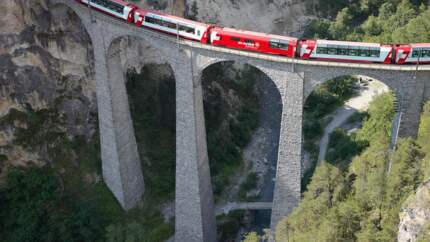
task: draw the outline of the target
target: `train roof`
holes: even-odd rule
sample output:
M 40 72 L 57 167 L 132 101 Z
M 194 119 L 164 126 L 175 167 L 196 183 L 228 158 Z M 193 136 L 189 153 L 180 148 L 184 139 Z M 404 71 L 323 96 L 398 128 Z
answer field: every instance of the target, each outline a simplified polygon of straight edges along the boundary
M 225 32 L 227 32 L 230 34 L 236 35 L 236 36 L 252 38 L 258 37 L 263 38 L 266 40 L 269 38 L 284 40 L 291 41 L 297 41 L 297 38 L 285 36 L 271 34 L 256 32 L 244 30 L 236 29 L 232 28 L 228 28 L 224 27 L 226 28 L 218 28 Z
M 148 13 L 152 13 L 150 14 L 161 16 L 161 17 L 171 19 L 177 21 L 194 25 L 204 26 L 205 27 L 209 27 L 209 25 L 208 24 L 195 21 L 179 17 L 163 13 L 155 10 L 151 10 L 143 9 L 140 8 L 135 11 L 141 13 L 144 15 Z
M 337 45 L 355 46 L 373 47 L 377 47 L 378 48 L 382 46 L 380 43 L 376 43 L 358 42 L 345 41 L 327 40 L 323 40 L 319 39 L 315 41 L 317 41 L 317 44 Z
M 119 0 L 110 0 L 111 2 L 115 2 L 125 6 L 130 6 L 128 5 L 136 6 L 133 4 L 125 1 Z
M 413 43 L 409 45 L 413 48 L 414 47 L 430 47 L 430 43 Z

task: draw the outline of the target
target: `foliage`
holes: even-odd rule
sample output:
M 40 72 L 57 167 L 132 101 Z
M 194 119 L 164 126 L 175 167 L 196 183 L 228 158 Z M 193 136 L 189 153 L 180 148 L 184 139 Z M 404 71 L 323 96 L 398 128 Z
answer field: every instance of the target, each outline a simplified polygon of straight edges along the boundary
M 304 174 L 302 181 L 302 188 L 305 189 L 310 180 L 310 178 L 314 171 L 317 159 L 319 149 L 317 144 L 323 131 L 323 128 L 328 121 L 325 116 L 329 113 L 331 113 L 339 107 L 343 105 L 345 101 L 352 97 L 356 91 L 355 87 L 357 80 L 355 77 L 347 76 L 339 77 L 328 81 L 319 86 L 310 94 L 305 103 L 304 108 L 304 112 L 303 131 L 305 140 L 304 147 L 307 152 L 311 154 L 312 167 Z
M 164 158 L 174 156 L 174 144 L 171 153 L 163 154 L 158 159 L 171 161 L 166 165 L 173 168 L 160 168 L 160 171 L 172 175 L 168 177 L 157 176 L 164 181 L 159 183 L 160 187 L 155 186 L 144 194 L 145 206 L 139 209 L 135 209 L 129 212 L 125 212 L 104 183 L 100 182 L 101 171 L 100 150 L 98 131 L 90 138 L 82 136 L 74 136 L 66 135 L 64 117 L 57 112 L 55 108 L 34 110 L 28 104 L 23 111 L 11 109 L 8 114 L 0 119 L 0 125 L 10 125 L 15 129 L 15 144 L 36 152 L 47 152 L 40 155 L 46 159 L 48 167 L 40 168 L 10 169 L 5 186 L 0 192 L 0 233 L 3 241 L 105 241 L 111 238 L 114 231 L 127 231 L 131 228 L 140 228 L 136 233 L 128 233 L 125 239 L 134 238 L 140 239 L 141 234 L 145 234 L 145 241 L 164 241 L 172 235 L 172 227 L 164 222 L 163 218 L 158 209 L 162 195 L 158 196 L 154 191 L 169 193 L 165 192 L 169 186 L 175 186 L 168 182 L 174 180 L 174 157 L 169 159 Z M 167 139 L 169 132 L 153 137 L 155 143 L 163 148 L 175 142 L 174 135 L 170 135 L 171 139 Z M 162 119 L 162 125 L 168 126 L 173 121 L 174 132 L 174 117 L 162 110 L 155 115 L 148 118 L 151 121 L 156 118 Z M 157 87 L 174 99 L 174 95 L 168 93 L 175 89 L 162 90 L 163 86 Z M 163 108 L 172 109 L 174 114 L 175 107 L 168 103 Z M 97 120 L 93 119 L 89 121 L 97 125 Z M 164 139 L 157 144 L 159 136 Z M 152 166 L 164 165 L 157 163 Z M 146 184 L 151 180 L 145 179 Z
M 428 239 L 430 236 L 430 222 L 427 222 L 420 231 L 418 235 L 417 234 L 417 238 L 416 241 L 419 242 L 424 242 L 428 241 Z
M 254 91 L 255 82 L 262 74 L 250 66 L 245 65 L 241 69 L 237 70 L 231 63 L 227 62 L 210 66 L 203 72 L 202 79 L 205 95 L 204 106 L 207 136 L 207 141 L 208 153 L 210 160 L 210 165 L 212 182 L 215 198 L 220 196 L 225 187 L 229 185 L 231 176 L 235 174 L 243 164 L 242 159 L 242 152 L 246 145 L 250 142 L 252 131 L 256 129 L 258 125 L 258 98 Z M 225 97 L 225 93 L 234 96 L 235 101 Z
M 361 152 L 367 145 L 363 142 L 357 141 L 355 138 L 355 134 L 349 135 L 342 129 L 336 129 L 331 133 L 328 146 L 328 151 L 326 157 L 327 162 L 337 166 L 342 169 L 347 169 L 350 162 L 353 157 L 361 153 Z
M 258 180 L 258 175 L 254 172 L 252 172 L 248 174 L 246 180 L 241 184 L 239 192 L 239 200 L 245 201 L 249 201 L 250 200 L 247 194 L 247 192 L 253 189 L 257 186 Z
M 8 173 L 6 187 L 0 191 L 0 232 L 4 241 L 122 241 L 142 241 L 146 242 L 163 241 L 171 235 L 172 228 L 163 222 L 163 218 L 151 205 L 125 213 L 112 195 L 104 185 L 97 184 L 89 190 L 85 188 L 83 194 L 85 198 L 73 196 L 61 186 L 62 180 L 53 173 L 53 169 L 31 167 L 26 169 L 11 169 Z
M 218 236 L 217 241 L 233 242 L 236 235 L 239 230 L 243 225 L 241 221 L 243 221 L 244 214 L 245 212 L 243 211 L 238 210 L 234 211 L 229 213 L 230 214 L 217 216 L 217 224 Z
M 329 16 L 336 16 L 335 20 L 315 20 L 310 23 L 304 33 L 305 37 L 311 38 L 334 39 L 339 40 L 366 41 L 386 43 L 405 43 L 430 42 L 430 11 L 428 7 L 428 1 L 424 0 L 392 0 L 388 1 L 376 0 L 353 0 L 347 5 L 345 1 L 337 0 L 331 0 L 328 5 L 325 1 L 320 0 L 321 12 Z M 326 11 L 326 7 L 331 9 Z
M 60 181 L 57 177 L 53 175 L 51 170 L 32 167 L 25 170 L 19 169 L 14 169 L 10 170 L 7 176 L 7 184 L 5 189 L 1 191 L 1 196 L 0 210 L 2 213 L 0 217 L 2 226 L 0 226 L 0 233 L 5 236 L 4 241 L 102 241 L 104 222 L 98 214 L 94 206 L 81 200 L 77 202 L 68 198 L 61 189 Z
M 139 152 L 142 161 L 143 173 L 145 178 L 146 192 L 150 193 L 162 201 L 173 197 L 175 182 L 175 128 L 175 119 L 176 115 L 175 102 L 175 83 L 172 75 L 168 75 L 167 77 L 161 76 L 157 73 L 167 71 L 171 73 L 170 69 L 166 70 L 164 65 L 159 65 L 153 64 L 144 66 L 139 74 L 133 71 L 127 72 L 127 91 L 129 98 L 129 104 Z
M 424 173 L 423 174 L 424 179 L 430 177 L 430 141 L 429 143 L 430 137 L 430 101 L 427 101 L 424 106 L 423 108 L 423 112 L 421 116 L 420 124 L 418 133 L 417 142 L 421 147 L 423 152 L 426 154 L 422 162 L 420 170 Z
M 377 137 L 384 137 L 388 139 L 391 133 L 392 125 L 391 121 L 394 116 L 395 112 L 394 102 L 395 98 L 392 93 L 388 93 L 380 95 L 373 98 L 372 103 L 369 107 L 368 114 L 371 117 L 365 121 L 361 130 L 357 134 L 357 140 L 364 142 L 371 142 L 374 140 L 378 140 Z
M 358 131 L 356 136 L 347 137 L 345 133 L 337 131 L 334 136 L 340 141 L 346 141 L 346 143 L 334 148 L 341 154 L 335 154 L 335 162 L 323 162 L 316 170 L 301 203 L 288 218 L 283 219 L 278 225 L 276 236 L 281 241 L 288 239 L 288 241 L 311 241 L 316 237 L 323 241 L 394 241 L 396 236 L 400 206 L 419 184 L 422 179 L 420 170 L 423 154 L 417 144 L 412 139 L 400 140 L 396 151 L 392 154 L 388 153 L 389 138 L 390 132 L 387 132 L 394 115 L 393 96 L 390 92 L 376 97 L 370 105 L 369 117 L 365 121 L 362 129 Z M 342 155 L 344 146 L 360 146 L 364 144 L 370 144 L 362 153 L 352 159 L 350 164 L 346 161 L 350 159 L 348 152 Z M 391 159 L 392 165 L 390 173 L 386 172 Z
M 260 238 L 256 232 L 253 232 L 246 234 L 244 241 L 243 239 L 242 242 L 259 242 L 260 240 Z

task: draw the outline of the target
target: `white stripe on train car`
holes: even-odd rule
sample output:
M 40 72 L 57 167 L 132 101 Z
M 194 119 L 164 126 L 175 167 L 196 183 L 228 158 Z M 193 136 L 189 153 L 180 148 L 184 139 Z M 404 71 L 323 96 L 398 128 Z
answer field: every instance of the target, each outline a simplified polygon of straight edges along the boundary
M 176 29 L 173 29 L 158 25 L 149 23 L 147 22 L 143 22 L 143 26 L 146 26 L 152 28 L 158 29 L 166 32 L 171 33 L 176 35 L 178 32 Z M 184 36 L 190 38 L 198 40 L 200 40 L 201 39 L 192 34 L 184 32 L 185 31 L 179 31 L 179 34 L 180 36 Z
M 357 56 L 337 55 L 321 54 L 317 54 L 316 51 L 313 51 L 310 57 L 313 58 L 320 58 L 335 59 L 339 59 L 357 61 L 361 61 L 380 62 L 384 62 L 386 58 L 389 54 L 391 52 L 391 48 L 383 47 L 381 48 L 380 49 L 380 56 L 378 57 L 373 57 Z M 317 46 L 315 46 L 316 50 Z
M 150 23 L 144 21 L 143 24 L 143 26 L 146 26 L 152 28 L 158 29 L 166 32 L 171 33 L 176 35 L 179 32 L 179 35 L 182 36 L 193 39 L 198 40 L 200 41 L 201 39 L 198 35 L 194 34 L 191 34 L 184 31 L 179 31 L 177 29 L 173 29 L 158 25 Z
M 102 10 L 110 13 L 123 19 L 127 20 L 128 18 L 128 13 L 130 12 L 131 8 L 126 6 L 124 6 L 123 14 L 120 14 L 105 7 L 94 3 L 95 2 L 90 2 L 90 5 L 97 8 L 102 9 Z M 87 4 L 88 4 L 89 1 L 87 0 L 83 0 L 81 1 Z

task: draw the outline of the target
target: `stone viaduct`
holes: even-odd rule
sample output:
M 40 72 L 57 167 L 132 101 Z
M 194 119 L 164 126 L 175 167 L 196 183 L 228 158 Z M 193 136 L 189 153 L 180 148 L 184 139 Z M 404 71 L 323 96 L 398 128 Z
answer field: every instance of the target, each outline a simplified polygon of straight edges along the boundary
M 72 9 L 80 19 L 91 39 L 94 53 L 95 73 L 96 82 L 103 178 L 107 185 L 124 209 L 129 209 L 140 203 L 144 190 L 144 181 L 131 118 L 125 85 L 125 73 L 126 69 L 120 56 L 121 48 L 117 43 L 117 39 L 130 36 L 138 38 L 157 50 L 161 58 L 167 62 L 173 70 L 176 84 L 176 184 L 175 207 L 175 240 L 179 242 L 216 241 L 216 226 L 206 143 L 206 136 L 202 94 L 201 76 L 206 67 L 221 61 L 234 61 L 251 65 L 265 73 L 275 84 L 281 95 L 283 105 L 274 196 L 272 208 L 271 225 L 273 229 L 280 217 L 288 215 L 299 202 L 301 195 L 300 191 L 302 146 L 302 114 L 305 99 L 317 85 L 335 77 L 346 75 L 365 75 L 381 81 L 394 91 L 402 102 L 402 118 L 399 132 L 399 136 L 416 136 L 422 102 L 430 96 L 430 68 L 423 66 L 392 66 L 373 64 L 356 64 L 307 61 L 213 47 L 194 42 L 178 40 L 174 37 L 139 28 L 98 13 L 72 0 L 50 0 L 52 9 L 62 4 Z

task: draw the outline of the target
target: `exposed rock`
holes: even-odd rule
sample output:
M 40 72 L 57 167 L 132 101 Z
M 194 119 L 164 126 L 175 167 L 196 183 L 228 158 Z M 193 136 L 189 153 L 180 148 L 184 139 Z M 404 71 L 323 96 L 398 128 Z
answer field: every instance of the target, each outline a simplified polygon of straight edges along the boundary
M 193 15 L 193 4 L 194 8 L 197 13 L 196 18 L 203 21 L 216 24 L 227 27 L 232 27 L 268 33 L 292 35 L 298 36 L 303 30 L 306 25 L 313 17 L 309 10 L 313 1 L 309 0 L 305 1 L 283 0 L 232 0 L 228 1 L 222 0 L 187 0 L 187 16 Z
M 314 12 L 316 1 L 312 0 L 299 1 L 295 0 L 198 0 L 137 0 L 136 3 L 141 7 L 151 9 L 158 9 L 164 12 L 178 16 L 184 16 L 188 18 L 215 24 L 226 27 L 232 27 L 268 33 L 292 35 L 297 37 L 302 32 L 309 21 L 315 17 Z
M 21 111 L 26 111 L 25 106 L 30 106 L 33 110 L 50 109 L 54 110 L 65 120 L 59 130 L 65 130 L 69 136 L 83 135 L 88 137 L 94 133 L 96 123 L 94 118 L 96 113 L 95 84 L 93 77 L 93 68 L 92 46 L 88 35 L 82 26 L 79 19 L 71 10 L 64 6 L 51 6 L 48 0 L 33 1 L 19 0 L 9 0 L 4 2 L 0 11 L 0 121 L 12 108 Z M 25 166 L 29 161 L 41 165 L 45 163 L 43 150 L 29 150 L 14 142 L 14 131 L 20 124 L 16 122 L 12 123 L 0 123 L 0 154 L 6 155 L 8 159 L 2 166 L 16 165 Z
M 412 242 L 417 241 L 417 237 L 423 232 L 422 230 L 430 224 L 430 180 L 428 180 L 419 186 L 415 194 L 412 194 L 404 203 L 399 216 L 400 220 L 398 234 L 398 242 Z M 430 238 L 430 234 L 428 234 L 426 238 Z

